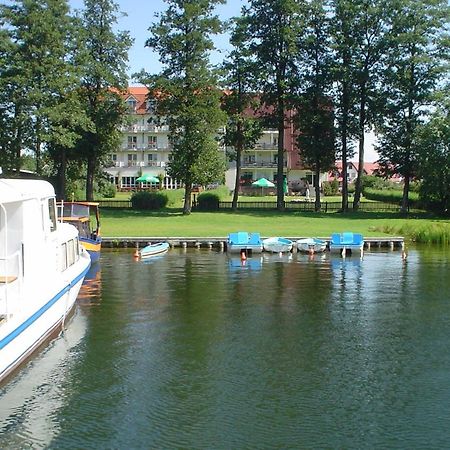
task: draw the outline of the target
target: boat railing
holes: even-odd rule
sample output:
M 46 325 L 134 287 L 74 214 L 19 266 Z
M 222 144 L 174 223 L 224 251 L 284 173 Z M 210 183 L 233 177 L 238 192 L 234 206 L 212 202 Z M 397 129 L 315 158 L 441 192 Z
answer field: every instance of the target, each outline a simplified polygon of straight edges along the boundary
M 20 294 L 22 290 L 23 277 L 22 262 L 22 250 L 18 250 L 10 255 L 0 256 L 0 316 L 5 316 L 7 317 L 20 305 L 11 303 L 13 294 Z

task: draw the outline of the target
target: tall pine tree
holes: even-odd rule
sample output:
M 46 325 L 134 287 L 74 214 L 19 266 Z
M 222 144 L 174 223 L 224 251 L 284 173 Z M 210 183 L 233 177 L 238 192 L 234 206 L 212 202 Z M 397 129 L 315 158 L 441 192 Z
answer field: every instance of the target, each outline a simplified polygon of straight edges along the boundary
M 86 187 L 86 200 L 93 200 L 95 177 L 101 169 L 102 164 L 117 147 L 120 143 L 121 135 L 119 127 L 124 122 L 126 115 L 125 105 L 120 94 L 127 87 L 127 73 L 128 51 L 132 43 L 129 32 L 116 32 L 113 27 L 117 22 L 119 11 L 118 5 L 113 0 L 85 0 L 81 20 L 80 32 L 82 44 L 78 56 L 78 62 L 82 69 L 81 94 L 85 112 L 91 123 L 90 130 L 82 132 L 82 136 L 77 146 L 78 151 L 84 158 L 87 164 Z
M 249 0 L 248 7 L 244 7 L 242 13 L 242 20 L 246 27 L 246 38 L 251 53 L 256 63 L 255 68 L 262 99 L 269 109 L 273 109 L 272 120 L 278 131 L 277 193 L 277 210 L 284 210 L 284 184 L 285 148 L 284 138 L 287 118 L 287 112 L 292 106 L 292 85 L 297 78 L 297 68 L 296 64 L 298 37 L 302 32 L 302 19 L 300 2 L 296 0 Z
M 224 0 L 165 0 L 169 7 L 160 16 L 160 21 L 150 27 L 151 36 L 145 45 L 158 52 L 163 68 L 161 74 L 153 76 L 141 74 L 141 79 L 149 88 L 152 96 L 158 97 L 157 114 L 169 125 L 169 137 L 172 148 L 172 159 L 168 167 L 168 173 L 173 177 L 183 181 L 185 190 L 183 214 L 191 214 L 191 192 L 194 184 L 204 184 L 222 179 L 225 171 L 225 161 L 218 151 L 217 130 L 224 124 L 225 118 L 220 106 L 221 93 L 217 88 L 217 77 L 209 63 L 209 53 L 215 48 L 210 36 L 220 32 L 222 28 L 221 22 L 214 14 L 214 9 L 217 4 L 224 3 Z

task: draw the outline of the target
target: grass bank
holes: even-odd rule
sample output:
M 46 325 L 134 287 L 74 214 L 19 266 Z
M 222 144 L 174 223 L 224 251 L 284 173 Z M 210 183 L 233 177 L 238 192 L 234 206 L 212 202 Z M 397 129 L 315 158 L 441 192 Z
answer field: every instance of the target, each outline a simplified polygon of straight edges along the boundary
M 369 213 L 329 214 L 292 212 L 281 214 L 275 211 L 242 211 L 238 212 L 224 211 L 210 213 L 206 212 L 195 212 L 185 217 L 178 209 L 168 209 L 161 212 L 153 212 L 129 210 L 102 210 L 102 234 L 106 237 L 140 237 L 144 236 L 165 237 L 220 237 L 236 231 L 260 232 L 262 236 L 319 236 L 328 237 L 334 232 L 352 231 L 361 233 L 365 236 L 401 236 L 419 242 L 431 242 L 448 243 L 450 234 L 450 221 L 422 216 L 403 218 L 394 213 Z M 432 233 L 417 233 L 418 230 L 435 230 L 431 240 Z M 443 239 L 436 237 L 447 236 Z

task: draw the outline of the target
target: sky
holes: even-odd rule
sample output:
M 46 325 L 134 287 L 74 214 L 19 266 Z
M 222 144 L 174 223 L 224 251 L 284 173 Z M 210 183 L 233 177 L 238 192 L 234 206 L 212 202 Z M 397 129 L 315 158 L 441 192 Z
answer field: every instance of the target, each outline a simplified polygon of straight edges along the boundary
M 134 40 L 133 45 L 129 52 L 129 65 L 128 74 L 132 83 L 132 75 L 144 69 L 147 73 L 158 73 L 161 68 L 157 55 L 148 48 L 145 47 L 145 43 L 150 35 L 148 29 L 152 23 L 156 22 L 155 13 L 166 10 L 167 4 L 162 0 L 115 0 L 121 11 L 126 14 L 118 19 L 117 29 L 121 31 L 129 31 L 131 36 Z M 242 6 L 246 4 L 246 0 L 227 0 L 226 4 L 217 6 L 217 13 L 223 21 L 240 14 Z M 214 40 L 217 50 L 211 56 L 211 63 L 216 64 L 222 61 L 230 47 L 228 41 L 228 35 L 217 36 Z M 365 154 L 365 160 L 368 162 L 376 161 L 377 155 L 373 148 L 375 141 L 375 136 L 371 133 L 367 133 L 366 137 Z M 68 0 L 72 9 L 81 9 L 83 6 L 83 0 Z M 357 162 L 357 155 L 351 160 Z

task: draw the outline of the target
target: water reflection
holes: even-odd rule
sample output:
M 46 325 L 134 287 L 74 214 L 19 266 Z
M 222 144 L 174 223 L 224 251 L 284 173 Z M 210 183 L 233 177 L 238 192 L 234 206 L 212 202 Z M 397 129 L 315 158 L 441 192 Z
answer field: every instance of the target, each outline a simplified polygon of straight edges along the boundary
M 104 251 L 98 271 L 88 278 L 75 320 L 84 324 L 78 341 L 64 349 L 59 360 L 45 352 L 0 392 L 0 443 L 2 448 L 30 447 L 73 448 L 362 448 L 406 448 L 443 447 L 450 439 L 447 423 L 450 419 L 450 356 L 449 256 L 444 253 L 411 250 L 405 264 L 399 252 L 367 252 L 363 259 L 324 255 L 261 255 L 244 261 L 216 251 L 178 250 L 148 261 L 134 261 L 131 252 Z M 47 370 L 37 377 L 32 367 L 45 362 Z M 42 402 L 45 415 L 37 416 Z

